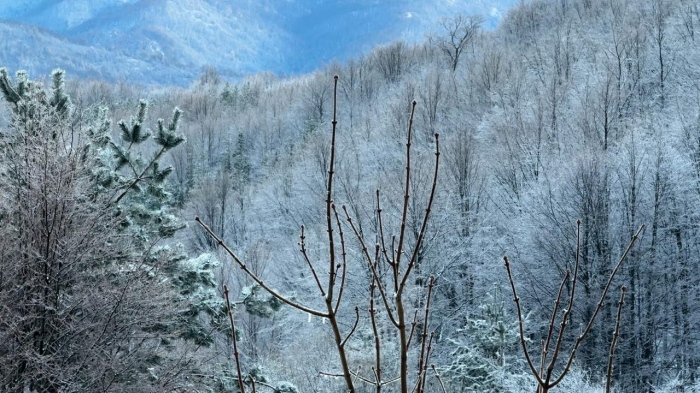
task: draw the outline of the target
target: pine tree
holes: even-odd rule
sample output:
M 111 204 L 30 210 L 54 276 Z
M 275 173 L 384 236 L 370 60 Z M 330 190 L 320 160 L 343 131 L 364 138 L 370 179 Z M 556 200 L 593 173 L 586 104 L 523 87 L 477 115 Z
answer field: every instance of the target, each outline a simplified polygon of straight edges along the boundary
M 528 384 L 527 374 L 523 372 L 523 362 L 517 355 L 519 336 L 517 320 L 510 320 L 498 291 L 494 294 L 488 294 L 488 299 L 480 308 L 480 313 L 469 318 L 464 328 L 456 330 L 459 338 L 449 340 L 455 345 L 450 355 L 451 362 L 444 372 L 446 378 L 451 384 L 455 392 L 511 392 L 510 386 Z
M 237 137 L 236 145 L 234 153 L 232 169 L 234 178 L 239 188 L 244 189 L 249 185 L 251 178 L 251 166 L 246 147 L 245 146 L 245 140 L 243 134 L 239 133 Z
M 159 164 L 164 154 L 185 141 L 176 131 L 182 113 L 176 108 L 168 125 L 160 119 L 154 132 L 146 127 L 148 103 L 141 101 L 135 118 L 118 123 L 122 141 L 113 141 L 106 108 L 94 108 L 78 113 L 65 90 L 64 73 L 60 69 L 52 72 L 52 88 L 47 90 L 39 83 L 30 81 L 25 72 L 18 72 L 13 83 L 4 68 L 0 68 L 0 89 L 11 112 L 12 120 L 0 139 L 0 267 L 0 385 L 2 392 L 115 391 L 170 391 L 176 386 L 196 384 L 187 373 L 197 362 L 181 362 L 189 342 L 199 346 L 211 343 L 210 331 L 217 323 L 224 306 L 216 292 L 212 271 L 217 260 L 209 254 L 189 259 L 181 245 L 167 243 L 183 225 L 171 211 L 172 199 L 164 184 L 172 169 Z
M 223 309 L 223 304 L 215 290 L 215 284 L 212 269 L 219 263 L 210 255 L 206 254 L 189 260 L 181 245 L 157 245 L 165 239 L 172 238 L 174 234 L 185 226 L 171 211 L 176 202 L 172 195 L 166 191 L 165 181 L 172 172 L 172 166 L 161 169 L 160 161 L 164 154 L 186 141 L 177 131 L 182 112 L 176 107 L 167 126 L 163 119 L 158 119 L 155 132 L 146 127 L 148 103 L 142 99 L 139 103 L 138 114 L 127 122 L 123 120 L 118 123 L 121 139 L 120 143 L 103 134 L 99 137 L 107 140 L 106 146 L 112 154 L 112 158 L 102 161 L 102 167 L 97 169 L 101 179 L 100 184 L 115 197 L 108 203 L 115 207 L 122 220 L 122 227 L 140 241 L 134 244 L 134 252 L 142 257 L 147 269 L 157 269 L 157 265 L 166 260 L 164 269 L 182 299 L 189 302 L 189 307 L 183 310 L 179 318 L 171 322 L 171 326 L 163 327 L 164 333 L 172 329 L 180 332 L 181 338 L 194 340 L 198 344 L 210 344 L 211 340 L 208 327 L 202 324 L 199 318 L 202 312 L 216 318 Z M 144 153 L 151 147 L 147 145 L 150 138 L 155 146 L 155 152 L 148 156 Z

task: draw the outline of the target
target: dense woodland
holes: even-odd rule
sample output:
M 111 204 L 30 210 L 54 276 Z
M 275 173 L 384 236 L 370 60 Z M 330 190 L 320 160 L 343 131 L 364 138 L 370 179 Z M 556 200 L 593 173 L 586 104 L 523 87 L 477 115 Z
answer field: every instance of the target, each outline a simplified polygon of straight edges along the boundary
M 407 255 L 415 250 L 415 263 L 403 295 L 409 324 L 416 313 L 416 331 L 431 333 L 429 359 L 424 358 L 425 333 L 408 350 L 410 370 L 431 364 L 424 392 L 472 392 L 533 392 L 537 387 L 521 349 L 517 311 L 502 256 L 507 255 L 519 296 L 527 346 L 537 360 L 555 308 L 570 319 L 562 345 L 564 358 L 589 321 L 612 272 L 637 229 L 643 225 L 566 377 L 553 391 L 603 391 L 621 287 L 626 286 L 612 375 L 614 392 L 692 392 L 700 390 L 700 275 L 700 4 L 693 0 L 534 0 L 513 8 L 496 31 L 481 31 L 479 17 L 447 17 L 422 44 L 391 43 L 344 64 L 330 64 L 310 75 L 281 79 L 271 74 L 257 74 L 240 81 L 225 81 L 211 68 L 187 89 L 74 80 L 57 70 L 51 77 L 0 74 L 4 97 L 0 170 L 0 391 L 14 392 L 237 392 L 236 363 L 256 380 L 257 392 L 347 392 L 331 325 L 350 337 L 343 343 L 358 392 L 399 392 L 399 381 L 373 386 L 379 364 L 387 382 L 398 372 L 401 346 L 376 285 L 391 280 L 391 268 L 368 267 L 363 250 L 405 234 Z M 343 263 L 344 294 L 335 321 L 282 304 L 244 272 L 250 271 L 284 297 L 315 310 L 325 307 L 317 279 L 328 274 L 327 194 L 330 162 L 334 162 L 333 199 L 341 218 L 352 216 L 332 225 L 344 232 Z M 561 281 L 577 260 L 577 219 L 580 223 L 576 304 L 569 310 L 553 304 L 560 287 L 570 294 L 572 281 Z M 239 354 L 235 362 L 223 286 L 230 288 Z M 197 215 L 247 266 L 241 270 L 212 236 L 193 220 Z M 406 139 L 411 122 L 410 183 L 406 192 Z M 436 191 L 431 195 L 437 148 L 440 152 Z M 334 128 L 334 75 L 338 75 L 336 133 Z M 426 206 L 431 207 L 426 231 L 422 231 Z M 376 362 L 377 342 L 381 342 L 382 359 Z M 381 215 L 377 211 L 377 190 L 381 190 Z

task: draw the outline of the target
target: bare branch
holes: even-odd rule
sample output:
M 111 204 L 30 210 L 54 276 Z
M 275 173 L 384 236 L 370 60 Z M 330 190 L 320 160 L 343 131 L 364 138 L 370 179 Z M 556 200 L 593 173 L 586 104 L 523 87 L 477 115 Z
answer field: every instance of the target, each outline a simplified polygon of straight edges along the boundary
M 380 203 L 380 191 L 378 188 L 376 191 L 376 206 L 377 206 L 376 210 L 378 221 L 379 236 L 380 238 L 382 252 L 386 260 L 389 265 L 394 266 L 394 260 L 388 255 L 385 243 L 384 228 L 382 217 L 382 211 Z M 398 290 L 398 282 L 394 285 L 396 286 L 395 291 Z
M 575 261 L 574 272 L 568 308 L 566 309 L 562 318 L 560 329 L 554 353 L 551 361 L 548 367 L 545 382 L 545 386 L 549 383 L 554 369 L 555 363 L 560 352 L 562 342 L 563 342 L 564 333 L 569 320 L 574 301 L 577 281 L 580 256 L 580 231 L 581 221 L 577 219 L 577 237 Z M 567 274 L 568 276 L 568 269 Z
M 403 248 L 404 244 L 406 224 L 408 213 L 410 186 L 410 151 L 412 135 L 412 130 L 416 105 L 417 105 L 416 101 L 412 101 L 412 108 L 408 125 L 408 132 L 406 146 L 406 162 L 405 188 L 402 214 L 401 219 L 401 224 L 398 244 L 398 248 L 396 254 L 396 258 L 394 262 L 396 266 L 396 270 L 399 271 Z M 398 287 L 397 293 L 401 293 L 401 286 Z M 408 277 L 407 273 L 404 277 Z
M 542 351 L 541 360 L 540 376 L 544 376 L 544 371 L 545 363 L 547 358 L 550 341 L 553 335 L 554 330 L 554 326 L 556 319 L 557 313 L 564 287 L 566 283 L 570 276 L 570 271 L 571 270 L 567 269 L 564 277 L 560 285 L 555 301 L 554 307 L 550 321 L 547 337 L 543 342 L 543 347 Z
M 321 293 L 321 294 L 324 299 L 326 295 L 318 276 L 308 256 L 307 250 L 305 246 L 305 229 L 304 225 L 301 226 L 300 243 L 300 250 L 308 266 Z
M 195 217 L 195 221 L 215 240 L 217 244 L 223 248 L 247 275 L 261 287 L 273 296 L 284 303 L 297 309 L 315 316 L 327 318 L 328 314 L 304 306 L 288 299 L 277 292 L 268 286 L 248 268 L 238 256 L 205 224 L 201 220 L 199 217 Z
M 434 134 L 436 147 L 435 154 L 435 164 L 430 195 L 421 227 L 418 238 L 416 241 L 411 259 L 399 287 L 399 293 L 403 290 L 409 275 L 413 267 L 415 266 L 418 256 L 425 234 L 430 214 L 432 207 L 437 186 L 437 181 L 439 169 L 439 160 L 440 156 L 439 141 L 439 134 Z M 405 197 L 409 197 L 407 193 Z
M 340 343 L 341 347 L 344 347 L 347 342 L 355 331 L 358 325 L 359 321 L 359 311 L 358 307 L 355 307 L 355 309 L 356 317 L 355 322 L 351 330 L 341 344 Z
M 428 361 L 432 352 L 432 346 L 433 340 L 435 336 L 434 330 L 430 335 L 428 342 L 427 349 L 425 357 L 424 365 L 421 372 L 421 384 L 419 392 L 425 392 L 425 387 L 427 379 L 427 375 Z
M 333 112 L 332 129 L 330 152 L 330 157 L 328 175 L 326 206 L 326 225 L 328 236 L 329 258 L 329 277 L 327 295 L 329 301 L 333 296 L 333 289 L 335 281 L 334 273 L 335 265 L 335 243 L 333 233 L 332 214 L 332 193 L 334 173 L 335 163 L 335 151 L 337 120 L 337 92 L 338 76 L 336 75 L 334 79 Z
M 596 308 L 582 334 L 577 338 L 567 363 L 562 373 L 556 380 L 551 383 L 551 386 L 556 386 L 563 378 L 569 370 L 573 361 L 576 352 L 581 343 L 589 333 L 594 322 L 603 305 L 605 298 L 613 280 L 627 256 L 640 236 L 646 225 L 641 225 L 639 229 L 636 231 L 626 249 L 610 275 Z
M 520 304 L 520 298 L 518 297 L 508 258 L 504 255 L 503 259 L 507 272 L 513 295 L 513 299 L 516 305 L 519 328 L 520 341 L 527 363 L 536 379 L 539 386 L 543 385 L 543 381 L 531 359 L 526 344 L 523 323 L 523 317 Z
M 385 308 L 390 319 L 393 325 L 398 328 L 398 323 L 392 313 L 388 297 L 379 277 L 376 264 L 373 261 L 369 253 L 365 242 L 352 220 L 345 205 L 342 206 L 348 222 L 353 230 L 357 239 L 360 243 L 364 257 L 367 261 L 373 276 L 373 280 L 377 283 L 377 288 L 384 303 Z
M 415 329 L 417 325 L 417 317 L 418 311 L 417 309 L 414 313 L 414 317 L 412 322 L 411 324 L 411 328 L 407 342 L 406 347 L 410 349 L 411 342 L 414 335 Z
M 613 367 L 613 361 L 616 345 L 618 341 L 621 322 L 621 316 L 622 308 L 624 304 L 624 300 L 626 291 L 626 287 L 622 285 L 620 299 L 618 303 L 618 307 L 616 317 L 616 324 L 610 348 L 608 360 L 606 382 L 606 393 L 610 393 L 611 389 L 611 383 Z
M 256 381 L 254 377 L 250 375 L 248 375 L 248 377 L 250 381 L 252 392 L 252 393 L 256 393 Z
M 434 372 L 434 375 L 435 377 L 438 381 L 440 386 L 443 393 L 447 393 L 443 382 L 440 374 L 438 373 L 434 364 L 431 364 L 431 367 Z
M 245 393 L 245 389 L 244 387 L 240 364 L 239 354 L 237 348 L 237 343 L 233 315 L 229 298 L 229 292 L 228 287 L 224 284 L 224 294 L 227 306 L 227 311 L 229 318 L 231 330 L 232 343 L 234 352 L 234 358 L 236 366 L 237 375 L 237 379 L 240 391 L 240 392 Z
M 342 296 L 344 292 L 345 284 L 347 273 L 347 252 L 346 254 L 344 235 L 341 224 L 340 220 L 339 215 L 334 204 L 332 207 L 338 229 L 339 236 L 341 245 L 341 258 L 342 262 L 339 268 L 343 270 L 339 287 L 339 290 L 335 305 L 333 309 L 333 313 L 337 313 L 341 302 Z
M 428 360 L 428 356 L 425 352 L 426 348 L 427 334 L 429 321 L 430 303 L 434 282 L 435 278 L 431 274 L 429 281 L 426 303 L 424 310 L 423 329 L 422 336 L 421 349 L 419 357 L 418 369 L 424 372 L 427 368 Z M 421 385 L 419 382 L 418 393 L 422 391 Z
M 370 285 L 370 302 L 369 311 L 375 345 L 375 367 L 373 367 L 377 384 L 376 393 L 380 393 L 381 391 L 382 381 L 381 377 L 382 373 L 381 362 L 381 342 L 377 325 L 376 318 L 376 310 L 374 306 L 374 297 L 375 281 L 373 280 Z
M 335 151 L 337 124 L 337 96 L 338 76 L 334 75 L 333 103 L 333 112 L 330 160 L 329 165 L 326 202 L 326 226 L 328 234 L 329 260 L 329 272 L 327 292 L 325 299 L 328 318 L 332 329 L 336 346 L 340 360 L 344 378 L 348 389 L 350 393 L 355 393 L 354 382 L 353 384 L 352 376 L 344 346 L 345 342 L 342 337 L 336 315 L 345 280 L 344 276 L 339 290 L 338 302 L 333 303 L 333 296 L 336 283 L 336 278 L 337 272 L 336 268 L 335 243 L 333 231 L 332 211 L 335 211 L 332 199 L 333 178 L 335 165 Z M 343 259 L 345 261 L 344 239 L 340 230 Z M 335 212 L 336 222 L 338 222 L 337 212 Z M 345 267 L 343 262 L 344 275 L 345 275 Z

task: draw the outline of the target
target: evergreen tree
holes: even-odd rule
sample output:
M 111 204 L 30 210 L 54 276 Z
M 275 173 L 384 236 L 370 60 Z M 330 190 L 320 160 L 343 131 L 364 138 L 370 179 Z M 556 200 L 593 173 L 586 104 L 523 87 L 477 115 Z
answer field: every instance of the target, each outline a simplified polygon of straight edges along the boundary
M 527 385 L 529 381 L 528 376 L 524 371 L 524 364 L 518 355 L 519 334 L 518 325 L 516 318 L 509 319 L 499 292 L 496 288 L 495 295 L 490 293 L 486 302 L 481 306 L 478 314 L 469 318 L 464 328 L 456 330 L 459 338 L 449 340 L 454 346 L 450 355 L 451 363 L 446 368 L 444 373 L 454 392 L 509 392 L 513 390 L 509 387 Z
M 155 133 L 146 127 L 148 103 L 141 101 L 135 118 L 118 123 L 122 140 L 113 141 L 106 109 L 96 108 L 81 112 L 74 109 L 64 87 L 64 73 L 60 70 L 53 71 L 50 91 L 30 80 L 25 72 L 18 72 L 13 83 L 4 68 L 0 68 L 0 88 L 13 117 L 0 142 L 0 228 L 1 235 L 0 322 L 0 390 L 9 392 L 164 391 L 197 383 L 187 376 L 196 362 L 181 362 L 190 341 L 198 346 L 211 343 L 210 332 L 224 306 L 216 292 L 212 271 L 217 261 L 208 254 L 189 260 L 180 244 L 165 244 L 183 224 L 171 212 L 172 199 L 164 184 L 172 169 L 160 167 L 162 156 L 185 141 L 176 131 L 181 112 L 176 108 L 169 124 L 159 119 Z
M 245 146 L 245 140 L 243 134 L 239 133 L 237 137 L 236 145 L 233 158 L 233 163 L 232 167 L 233 175 L 240 189 L 244 189 L 249 185 L 251 178 L 251 166 L 246 147 Z
M 240 98 L 240 94 L 239 91 L 238 86 L 231 87 L 229 83 L 226 83 L 223 90 L 221 94 L 221 99 L 224 104 L 233 108 L 237 108 L 236 107 Z
M 183 143 L 185 139 L 177 131 L 182 112 L 176 107 L 167 126 L 163 119 L 158 119 L 155 133 L 146 127 L 148 103 L 142 99 L 139 103 L 138 114 L 127 122 L 123 120 L 118 123 L 121 139 L 119 143 L 103 133 L 109 127 L 101 127 L 102 132 L 94 135 L 103 142 L 104 153 L 111 152 L 96 168 L 98 187 L 114 196 L 108 204 L 114 207 L 121 220 L 122 228 L 136 239 L 133 250 L 136 255 L 142 257 L 145 269 L 157 269 L 156 265 L 165 260 L 164 272 L 169 275 L 173 286 L 183 299 L 189 302 L 189 307 L 182 310 L 180 316 L 161 328 L 166 332 L 171 329 L 180 332 L 181 338 L 192 339 L 198 344 L 209 344 L 211 340 L 208 327 L 200 323 L 200 311 L 215 317 L 224 307 L 215 289 L 215 284 L 212 270 L 217 264 L 216 259 L 207 254 L 189 260 L 182 245 L 160 245 L 164 239 L 172 238 L 174 234 L 186 226 L 171 212 L 176 201 L 166 189 L 165 181 L 172 172 L 172 167 L 160 168 L 160 159 L 169 151 Z M 150 138 L 155 145 L 155 149 L 147 144 Z M 154 150 L 149 157 L 148 150 Z

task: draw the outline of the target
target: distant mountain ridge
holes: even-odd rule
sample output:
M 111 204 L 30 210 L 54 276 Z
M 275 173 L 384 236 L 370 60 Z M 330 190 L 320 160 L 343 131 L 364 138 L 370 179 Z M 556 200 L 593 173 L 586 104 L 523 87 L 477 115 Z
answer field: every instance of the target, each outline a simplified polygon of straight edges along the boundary
M 416 41 L 435 28 L 435 22 L 445 15 L 460 13 L 485 15 L 488 26 L 495 26 L 504 12 L 516 0 L 439 0 L 432 2 L 417 0 L 398 1 L 387 0 L 237 0 L 234 4 L 227 0 L 16 0 L 0 3 L 0 30 L 7 44 L 0 46 L 0 58 L 10 68 L 25 68 L 31 72 L 44 74 L 54 67 L 65 68 L 74 75 L 114 80 L 127 79 L 149 84 L 188 84 L 207 66 L 214 66 L 225 76 L 233 78 L 261 71 L 289 74 L 310 71 L 335 58 L 342 60 L 367 50 L 380 43 L 400 39 Z

